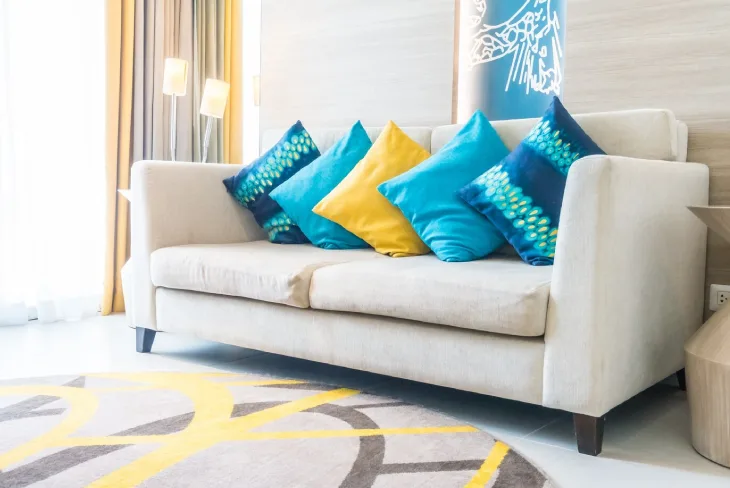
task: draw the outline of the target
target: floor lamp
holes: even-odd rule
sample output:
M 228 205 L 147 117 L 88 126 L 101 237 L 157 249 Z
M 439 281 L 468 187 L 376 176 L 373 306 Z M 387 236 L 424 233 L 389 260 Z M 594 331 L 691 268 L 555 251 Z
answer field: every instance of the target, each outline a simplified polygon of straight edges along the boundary
M 171 103 L 170 138 L 170 143 L 171 157 L 172 161 L 176 161 L 176 97 L 186 95 L 187 79 L 188 62 L 184 60 L 175 58 L 165 58 L 163 81 L 163 94 L 172 96 Z
M 225 111 L 230 88 L 229 83 L 220 80 L 212 79 L 207 79 L 200 108 L 200 113 L 208 117 L 207 120 L 203 148 L 202 163 L 207 162 L 208 150 L 209 146 L 213 120 L 214 118 L 219 119 L 223 118 Z

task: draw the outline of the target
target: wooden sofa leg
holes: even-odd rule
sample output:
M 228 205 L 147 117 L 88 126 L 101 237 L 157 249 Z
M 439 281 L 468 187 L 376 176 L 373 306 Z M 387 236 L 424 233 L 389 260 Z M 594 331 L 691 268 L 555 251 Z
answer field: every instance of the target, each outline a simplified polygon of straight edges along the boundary
M 676 373 L 676 375 L 679 387 L 682 391 L 686 391 L 687 389 L 686 384 L 686 380 L 685 369 L 682 369 Z
M 595 456 L 601 453 L 602 449 L 604 427 L 605 417 L 598 418 L 580 414 L 574 414 L 574 425 L 578 448 L 579 453 Z
M 150 329 L 146 329 L 141 327 L 136 327 L 136 351 L 140 353 L 149 353 L 153 344 L 156 335 L 156 331 Z

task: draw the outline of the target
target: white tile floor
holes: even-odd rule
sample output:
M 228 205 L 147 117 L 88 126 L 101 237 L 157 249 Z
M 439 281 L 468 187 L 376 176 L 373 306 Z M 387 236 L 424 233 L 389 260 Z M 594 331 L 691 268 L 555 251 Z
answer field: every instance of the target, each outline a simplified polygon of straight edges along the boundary
M 0 327 L 0 379 L 86 372 L 167 370 L 180 371 L 198 371 L 218 370 L 262 373 L 269 375 L 313 380 L 366 390 L 423 405 L 482 428 L 501 438 L 538 465 L 563 488 L 629 488 L 650 486 L 706 488 L 730 488 L 730 470 L 707 461 L 694 451 L 689 442 L 689 415 L 685 393 L 668 384 L 659 384 L 618 408 L 608 416 L 603 454 L 597 458 L 580 455 L 575 451 L 571 420 L 568 414 L 530 405 L 436 387 L 189 338 L 166 334 L 158 334 L 151 354 L 139 354 L 134 351 L 134 331 L 127 327 L 123 316 L 88 319 L 79 323 Z

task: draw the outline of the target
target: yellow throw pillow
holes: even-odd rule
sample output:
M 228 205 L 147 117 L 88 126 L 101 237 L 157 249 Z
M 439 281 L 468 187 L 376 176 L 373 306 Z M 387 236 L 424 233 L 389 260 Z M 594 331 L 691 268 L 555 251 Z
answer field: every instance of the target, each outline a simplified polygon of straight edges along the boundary
M 364 158 L 359 162 L 342 182 L 314 207 L 313 212 L 338 224 L 368 243 L 379 253 L 399 257 L 427 254 L 430 250 L 419 237 L 398 208 L 394 206 L 383 196 L 377 190 L 378 185 L 411 169 L 430 157 L 430 153 L 410 138 L 394 123 L 390 121 Z

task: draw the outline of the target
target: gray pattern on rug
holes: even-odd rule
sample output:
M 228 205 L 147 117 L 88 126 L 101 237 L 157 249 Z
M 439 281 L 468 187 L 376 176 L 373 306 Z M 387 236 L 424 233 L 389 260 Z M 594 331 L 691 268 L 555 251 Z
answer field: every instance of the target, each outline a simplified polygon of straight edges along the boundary
M 277 486 L 362 488 L 427 487 L 553 488 L 551 483 L 539 469 L 489 434 L 432 411 L 403 402 L 353 390 L 306 382 L 235 374 L 151 373 L 120 373 L 51 378 L 0 383 L 0 400 L 7 396 L 13 401 L 0 409 L 0 486 L 18 488 L 38 486 L 139 486 L 152 487 L 205 486 L 213 487 L 236 486 L 259 487 Z

